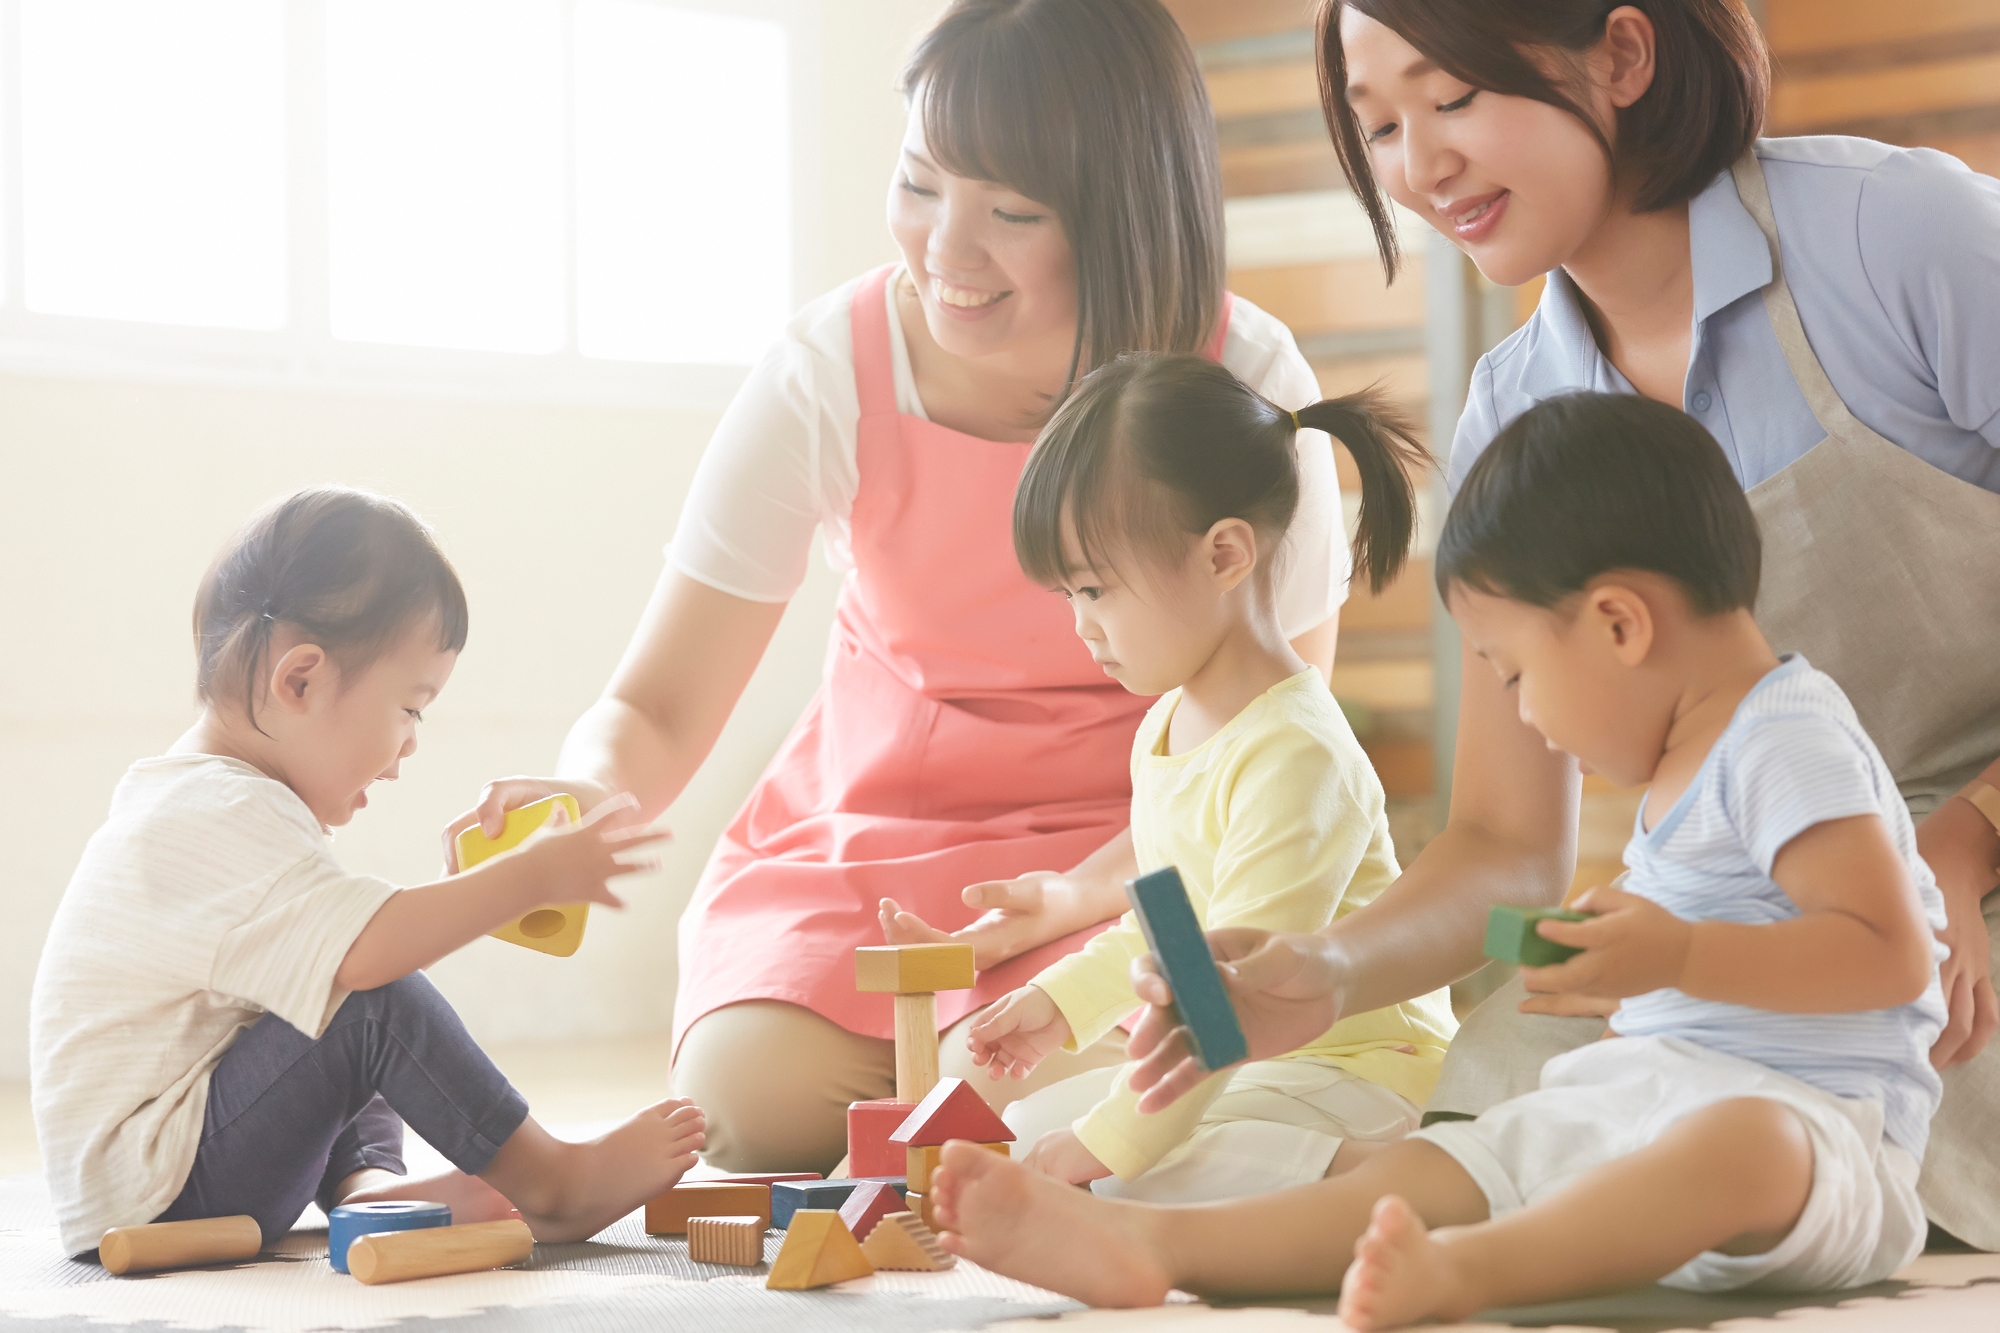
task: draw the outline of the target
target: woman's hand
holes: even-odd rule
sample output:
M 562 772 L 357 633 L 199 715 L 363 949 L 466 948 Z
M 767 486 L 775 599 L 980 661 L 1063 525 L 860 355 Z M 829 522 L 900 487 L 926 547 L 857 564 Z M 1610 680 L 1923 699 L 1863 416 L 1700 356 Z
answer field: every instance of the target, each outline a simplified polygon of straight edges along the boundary
M 510 811 L 559 794 L 569 794 L 577 800 L 581 811 L 587 814 L 612 795 L 607 789 L 587 780 L 516 776 L 488 782 L 483 788 L 477 805 L 450 821 L 442 835 L 446 874 L 458 872 L 456 843 L 459 833 L 477 824 L 489 838 L 498 838 L 504 830 L 506 816 Z
M 971 924 L 955 932 L 941 931 L 888 897 L 880 901 L 879 914 L 885 941 L 892 945 L 946 943 L 972 944 L 975 966 L 982 971 L 1080 928 L 1072 922 L 1075 891 L 1067 876 L 1055 871 L 1036 871 L 1008 880 L 984 882 L 964 888 L 962 898 L 966 905 L 982 912 Z
M 1301 1047 L 1327 1031 L 1338 1018 L 1337 973 L 1322 937 L 1308 934 L 1279 934 L 1251 928 L 1225 928 L 1206 933 L 1246 1038 L 1250 1060 L 1268 1059 Z M 1126 1052 L 1135 1063 L 1127 1074 L 1129 1088 L 1142 1094 L 1137 1104 L 1142 1114 L 1162 1110 L 1212 1074 L 1194 1058 L 1172 1003 L 1172 992 L 1149 955 L 1133 962 L 1133 988 L 1148 1006 L 1132 1032 Z
M 1536 932 L 1544 939 L 1584 951 L 1556 965 L 1521 968 L 1523 983 L 1531 993 L 1581 996 L 1593 1003 L 1559 1012 L 1600 1016 L 1615 1008 L 1620 999 L 1680 984 L 1692 943 L 1693 927 L 1651 900 L 1608 886 L 1593 887 L 1574 903 L 1576 909 L 1593 915 L 1585 922 L 1539 921 Z
M 1025 1078 L 1048 1054 L 1064 1045 L 1072 1035 L 1071 1027 L 1047 992 L 1030 984 L 1000 999 L 974 1020 L 966 1041 L 974 1064 L 985 1067 L 993 1080 L 1007 1076 Z
M 1061 1128 L 1043 1134 L 1024 1157 L 1023 1164 L 1029 1169 L 1069 1185 L 1084 1185 L 1112 1174 L 1084 1145 L 1071 1128 Z
M 2000 835 L 1970 801 L 1954 798 L 1943 803 L 1918 829 L 1918 849 L 1936 876 L 1947 909 L 1947 928 L 1937 936 L 1951 952 L 1939 969 L 1949 1017 L 1931 1052 L 1932 1064 L 1942 1070 L 1977 1056 L 2000 1025 L 2000 1006 L 1991 977 L 1991 940 L 1982 913 L 1982 901 L 2000 880 Z

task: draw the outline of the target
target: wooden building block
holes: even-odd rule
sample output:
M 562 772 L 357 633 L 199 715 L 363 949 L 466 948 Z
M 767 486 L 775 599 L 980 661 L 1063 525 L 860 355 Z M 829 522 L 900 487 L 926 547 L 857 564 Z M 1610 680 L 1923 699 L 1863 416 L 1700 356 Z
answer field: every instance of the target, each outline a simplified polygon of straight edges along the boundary
M 940 1145 L 951 1139 L 962 1139 L 985 1144 L 1011 1142 L 1016 1136 L 967 1081 L 959 1078 L 941 1080 L 889 1136 L 890 1143 L 908 1146 Z
M 911 1146 L 907 1151 L 906 1194 L 911 1192 L 926 1193 L 930 1190 L 931 1176 L 938 1164 L 942 1145 Z M 978 1145 L 1003 1157 L 1011 1156 L 1007 1143 L 983 1143 Z
M 936 997 L 930 993 L 894 995 L 894 1020 L 897 1100 L 916 1103 L 929 1094 L 939 1081 L 939 1045 Z
M 935 1233 L 916 1213 L 905 1211 L 890 1214 L 882 1218 L 862 1243 L 863 1253 L 878 1270 L 909 1271 L 939 1271 L 953 1266 L 956 1257 L 941 1248 Z
M 753 1184 L 769 1185 L 780 1182 L 818 1180 L 823 1178 L 820 1172 L 747 1173 L 726 1173 L 698 1166 L 685 1175 L 682 1180 L 683 1184 L 710 1183 Z
M 796 1213 L 767 1279 L 766 1288 L 788 1290 L 810 1289 L 872 1274 L 874 1269 L 836 1211 L 805 1208 Z
M 928 1193 L 912 1191 L 906 1194 L 906 1203 L 908 1210 L 917 1216 L 923 1225 L 934 1232 L 939 1229 L 932 1210 L 931 1197 Z
M 727 1217 L 690 1217 L 687 1222 L 689 1259 L 699 1262 L 745 1266 L 754 1266 L 762 1262 L 765 1219 L 759 1216 Z
M 1561 962 L 1582 951 L 1543 938 L 1536 932 L 1536 925 L 1543 920 L 1580 922 L 1588 919 L 1587 914 L 1561 909 L 1535 909 L 1497 904 L 1490 909 L 1484 947 L 1485 956 L 1526 966 L 1546 966 Z
M 856 987 L 858 991 L 902 994 L 929 993 L 972 988 L 976 978 L 973 949 L 968 943 L 893 946 L 865 946 L 856 949 Z
M 757 1183 L 705 1181 L 679 1184 L 646 1204 L 645 1229 L 648 1235 L 677 1235 L 686 1233 L 688 1219 L 695 1216 L 760 1216 L 769 1226 L 773 1207 L 772 1186 Z
M 886 1176 L 901 1174 L 905 1155 L 901 1146 L 890 1142 L 890 1137 L 915 1108 L 915 1103 L 883 1099 L 851 1103 L 847 1111 L 848 1147 L 846 1174 L 853 1177 Z
M 889 1214 L 906 1210 L 902 1192 L 887 1182 L 867 1181 L 859 1184 L 838 1210 L 843 1221 L 855 1239 L 864 1241 L 881 1219 Z
M 1247 1059 L 1248 1045 L 1225 985 L 1177 870 L 1170 867 L 1134 878 L 1125 886 L 1136 918 L 1162 976 L 1172 990 L 1174 1005 L 1197 1061 L 1209 1071 L 1217 1071 Z
M 793 1215 L 802 1210 L 838 1210 L 858 1187 L 867 1183 L 881 1183 L 890 1185 L 900 1193 L 904 1184 L 902 1176 L 884 1176 L 791 1182 L 779 1182 L 771 1186 L 770 1225 L 782 1229 L 788 1226 Z
M 254 1259 L 262 1249 L 261 1229 L 254 1218 L 245 1214 L 232 1216 L 114 1228 L 105 1232 L 99 1247 L 99 1260 L 107 1272 L 117 1275 Z
M 579 949 L 588 919 L 589 903 L 542 907 L 488 933 L 494 938 L 558 957 L 569 957 Z M 519 845 L 548 821 L 557 807 L 563 809 L 572 825 L 580 820 L 579 806 L 573 795 L 559 794 L 509 811 L 500 837 L 489 840 L 477 824 L 459 833 L 456 846 L 461 871 Z
M 525 1261 L 533 1254 L 534 1239 L 525 1221 L 511 1220 L 364 1235 L 352 1243 L 348 1253 L 348 1269 L 358 1281 L 370 1285 L 491 1269 Z

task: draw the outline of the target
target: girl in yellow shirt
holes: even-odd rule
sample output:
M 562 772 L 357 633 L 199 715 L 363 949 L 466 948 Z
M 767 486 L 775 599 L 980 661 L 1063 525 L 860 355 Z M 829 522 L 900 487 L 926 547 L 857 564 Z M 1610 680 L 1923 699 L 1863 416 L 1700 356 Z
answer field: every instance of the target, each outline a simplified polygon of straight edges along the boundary
M 1042 433 L 1017 490 L 1013 533 L 1023 571 L 1071 601 L 1077 632 L 1110 676 L 1138 695 L 1161 695 L 1134 738 L 1132 830 L 1140 871 L 1177 866 L 1202 926 L 1314 932 L 1369 902 L 1398 876 L 1381 784 L 1319 673 L 1297 657 L 1280 628 L 1272 586 L 1300 498 L 1298 447 L 1325 447 L 1320 430 L 1345 443 L 1362 474 L 1362 506 L 1353 554 L 1378 590 L 1402 563 L 1414 526 L 1414 495 L 1405 466 L 1425 459 L 1422 449 L 1366 396 L 1320 402 L 1295 414 L 1280 410 L 1214 363 L 1193 355 L 1128 354 L 1087 378 Z M 1325 1176 L 1343 1140 L 1398 1138 L 1416 1126 L 1455 1025 L 1444 990 L 1343 1020 L 1300 1050 L 1219 1074 L 1160 1114 L 1140 1115 L 1119 1068 L 1082 1074 L 1024 1098 L 1007 1111 L 1035 1169 L 1103 1193 L 1164 1201 L 1230 1197 Z M 1090 1046 L 1138 1006 L 1128 969 L 1147 949 L 1131 915 L 990 1008 L 969 1030 L 973 1059 L 996 1077 L 1024 1077 L 1050 1051 Z

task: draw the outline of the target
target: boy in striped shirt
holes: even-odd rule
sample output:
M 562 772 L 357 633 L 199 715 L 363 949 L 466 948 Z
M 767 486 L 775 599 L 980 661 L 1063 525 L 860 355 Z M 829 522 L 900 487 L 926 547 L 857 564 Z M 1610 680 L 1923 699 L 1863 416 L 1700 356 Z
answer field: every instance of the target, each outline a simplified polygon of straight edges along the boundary
M 1542 936 L 1583 952 L 1525 976 L 1542 1012 L 1609 1015 L 1614 1036 L 1549 1061 L 1539 1089 L 1469 1120 L 1433 1125 L 1321 1183 L 1242 1202 L 1176 1210 L 1064 1196 L 991 1155 L 947 1150 L 936 1193 L 947 1246 L 988 1267 L 1103 1304 L 1147 1304 L 1174 1287 L 1209 1293 L 1327 1288 L 1343 1268 L 1340 1315 L 1363 1330 L 1540 1303 L 1653 1280 L 1695 1290 L 1848 1288 L 1884 1279 L 1920 1252 L 1927 1229 L 1915 1186 L 1941 1084 L 1927 1057 L 1947 1014 L 1938 978 L 1944 905 L 1892 776 L 1837 684 L 1798 656 L 1779 658 L 1754 623 L 1761 543 L 1749 504 L 1714 439 L 1681 411 L 1633 395 L 1567 395 L 1524 413 L 1475 463 L 1452 506 L 1437 552 L 1437 581 L 1463 633 L 1549 743 L 1623 786 L 1646 785 L 1620 888 L 1597 887 L 1577 902 L 1593 920 L 1540 925 Z M 1263 946 L 1296 953 L 1290 999 L 1334 986 L 1314 937 L 1272 936 Z

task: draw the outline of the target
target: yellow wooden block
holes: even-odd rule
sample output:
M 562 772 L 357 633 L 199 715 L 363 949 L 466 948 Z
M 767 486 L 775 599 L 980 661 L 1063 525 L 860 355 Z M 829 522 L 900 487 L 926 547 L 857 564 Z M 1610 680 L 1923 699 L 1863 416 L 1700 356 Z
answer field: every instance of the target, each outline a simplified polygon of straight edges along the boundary
M 589 903 L 543 907 L 489 933 L 494 938 L 558 957 L 570 957 L 580 946 L 587 922 Z M 489 840 L 477 824 L 459 833 L 456 844 L 460 869 L 466 869 L 520 844 L 549 819 L 553 810 L 560 805 L 573 823 L 581 819 L 579 807 L 573 795 L 560 794 L 509 811 L 501 837 Z
M 856 949 L 856 987 L 858 991 L 906 994 L 929 993 L 972 988 L 976 978 L 973 949 L 970 944 L 933 944 L 900 946 L 865 946 Z
M 888 1215 L 879 1221 L 862 1244 L 863 1255 L 879 1270 L 906 1271 L 937 1271 L 950 1268 L 955 1262 L 955 1256 L 943 1250 L 934 1232 L 915 1212 L 905 1211 Z
M 906 1184 L 909 1191 L 928 1193 L 930 1189 L 931 1177 L 938 1164 L 942 1145 L 923 1147 L 910 1147 L 906 1149 Z M 1010 1156 L 1010 1146 L 1005 1143 L 988 1143 L 977 1145 L 1004 1157 Z
M 802 1290 L 814 1288 L 872 1274 L 874 1268 L 836 1210 L 801 1209 L 794 1214 L 780 1250 L 772 1264 L 766 1285 L 770 1289 Z

